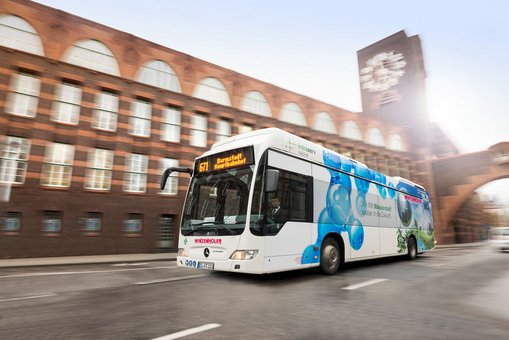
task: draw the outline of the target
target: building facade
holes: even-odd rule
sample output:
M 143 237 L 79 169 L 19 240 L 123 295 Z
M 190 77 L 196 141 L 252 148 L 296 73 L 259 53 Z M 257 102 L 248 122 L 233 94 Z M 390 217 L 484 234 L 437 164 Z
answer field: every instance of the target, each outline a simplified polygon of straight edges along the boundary
M 430 183 L 420 141 L 413 139 L 409 129 L 379 115 L 352 112 L 284 89 L 65 12 L 26 0 L 0 0 L 0 143 L 2 147 L 0 170 L 4 202 L 0 202 L 0 258 L 151 252 L 173 249 L 177 245 L 179 220 L 188 179 L 184 176 L 172 177 L 164 193 L 159 188 L 159 179 L 163 169 L 169 166 L 191 167 L 195 158 L 221 139 L 250 130 L 276 126 L 363 162 L 375 170 L 426 184 Z

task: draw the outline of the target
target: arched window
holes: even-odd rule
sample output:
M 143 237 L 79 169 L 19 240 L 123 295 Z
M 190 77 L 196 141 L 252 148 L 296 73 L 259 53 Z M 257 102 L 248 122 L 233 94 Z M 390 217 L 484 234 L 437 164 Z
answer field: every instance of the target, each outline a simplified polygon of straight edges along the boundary
M 381 132 L 378 128 L 370 128 L 368 131 L 366 142 L 373 145 L 378 146 L 385 146 L 384 138 Z
M 393 134 L 389 137 L 388 142 L 388 148 L 392 150 L 399 151 L 406 151 L 406 148 L 402 138 L 399 134 Z
M 272 117 L 272 113 L 268 104 L 263 94 L 257 91 L 251 91 L 244 96 L 242 100 L 240 108 L 241 110 L 268 117 Z
M 99 41 L 93 40 L 82 40 L 77 42 L 71 47 L 68 49 L 64 55 L 63 60 L 65 62 L 101 72 L 117 76 L 120 76 L 119 68 L 116 60 L 109 48 Z
M 337 132 L 336 127 L 334 122 L 330 116 L 327 112 L 320 112 L 315 115 L 314 125 L 313 123 L 313 129 L 320 131 L 321 131 L 332 134 L 336 134 Z
M 281 112 L 279 119 L 281 121 L 286 122 L 297 125 L 303 126 L 307 126 L 307 124 L 303 113 L 299 106 L 295 103 L 287 103 L 282 107 Z
M 343 125 L 342 131 L 341 132 L 341 136 L 350 139 L 357 140 L 361 140 L 362 138 L 361 132 L 358 126 L 354 121 L 350 120 L 351 121 L 346 121 Z
M 3 46 L 42 56 L 44 56 L 44 52 L 40 38 L 34 28 L 25 20 L 17 16 L 5 14 L 0 16 L 0 46 Z
M 158 60 L 153 60 L 145 63 L 137 72 L 136 81 L 171 91 L 176 92 L 181 92 L 181 89 L 179 81 L 173 69 L 166 63 L 162 61 Z
M 227 106 L 231 106 L 231 102 L 228 93 L 223 85 L 218 79 L 214 78 L 205 78 L 197 85 L 193 93 L 193 97 L 216 103 L 222 105 Z

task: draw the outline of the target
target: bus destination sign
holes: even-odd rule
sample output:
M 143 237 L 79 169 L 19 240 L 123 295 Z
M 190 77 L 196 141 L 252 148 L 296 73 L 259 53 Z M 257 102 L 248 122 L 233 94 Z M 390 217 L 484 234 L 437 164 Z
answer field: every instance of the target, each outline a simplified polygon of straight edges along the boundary
M 195 173 L 205 173 L 209 172 L 218 171 L 242 167 L 254 164 L 254 157 L 253 146 L 248 146 L 250 147 L 245 147 L 231 150 L 213 155 L 204 157 L 197 160 L 195 167 Z

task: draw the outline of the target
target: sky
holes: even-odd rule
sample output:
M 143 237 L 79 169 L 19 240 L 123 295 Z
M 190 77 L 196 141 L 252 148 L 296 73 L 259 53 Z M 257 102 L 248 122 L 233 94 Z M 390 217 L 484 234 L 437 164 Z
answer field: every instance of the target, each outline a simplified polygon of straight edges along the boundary
M 481 151 L 501 141 L 509 141 L 509 105 L 507 100 L 509 91 L 509 1 L 501 0 L 479 1 L 434 0 L 426 1 L 371 1 L 317 0 L 313 1 L 291 0 L 228 0 L 146 0 L 142 1 L 126 0 L 40 0 L 39 2 L 103 24 L 252 77 L 313 98 L 356 112 L 362 111 L 356 51 L 403 29 L 409 36 L 418 34 L 421 39 L 427 73 L 426 88 L 430 119 L 441 127 L 462 152 Z M 509 203 L 509 180 L 493 182 L 481 191 L 499 195 Z

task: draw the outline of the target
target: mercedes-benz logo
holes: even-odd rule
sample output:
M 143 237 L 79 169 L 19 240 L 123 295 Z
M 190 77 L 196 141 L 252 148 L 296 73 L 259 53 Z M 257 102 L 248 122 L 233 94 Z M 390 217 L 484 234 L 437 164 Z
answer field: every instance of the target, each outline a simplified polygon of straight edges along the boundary
M 210 251 L 209 248 L 205 248 L 204 251 L 204 256 L 207 257 L 210 255 Z

